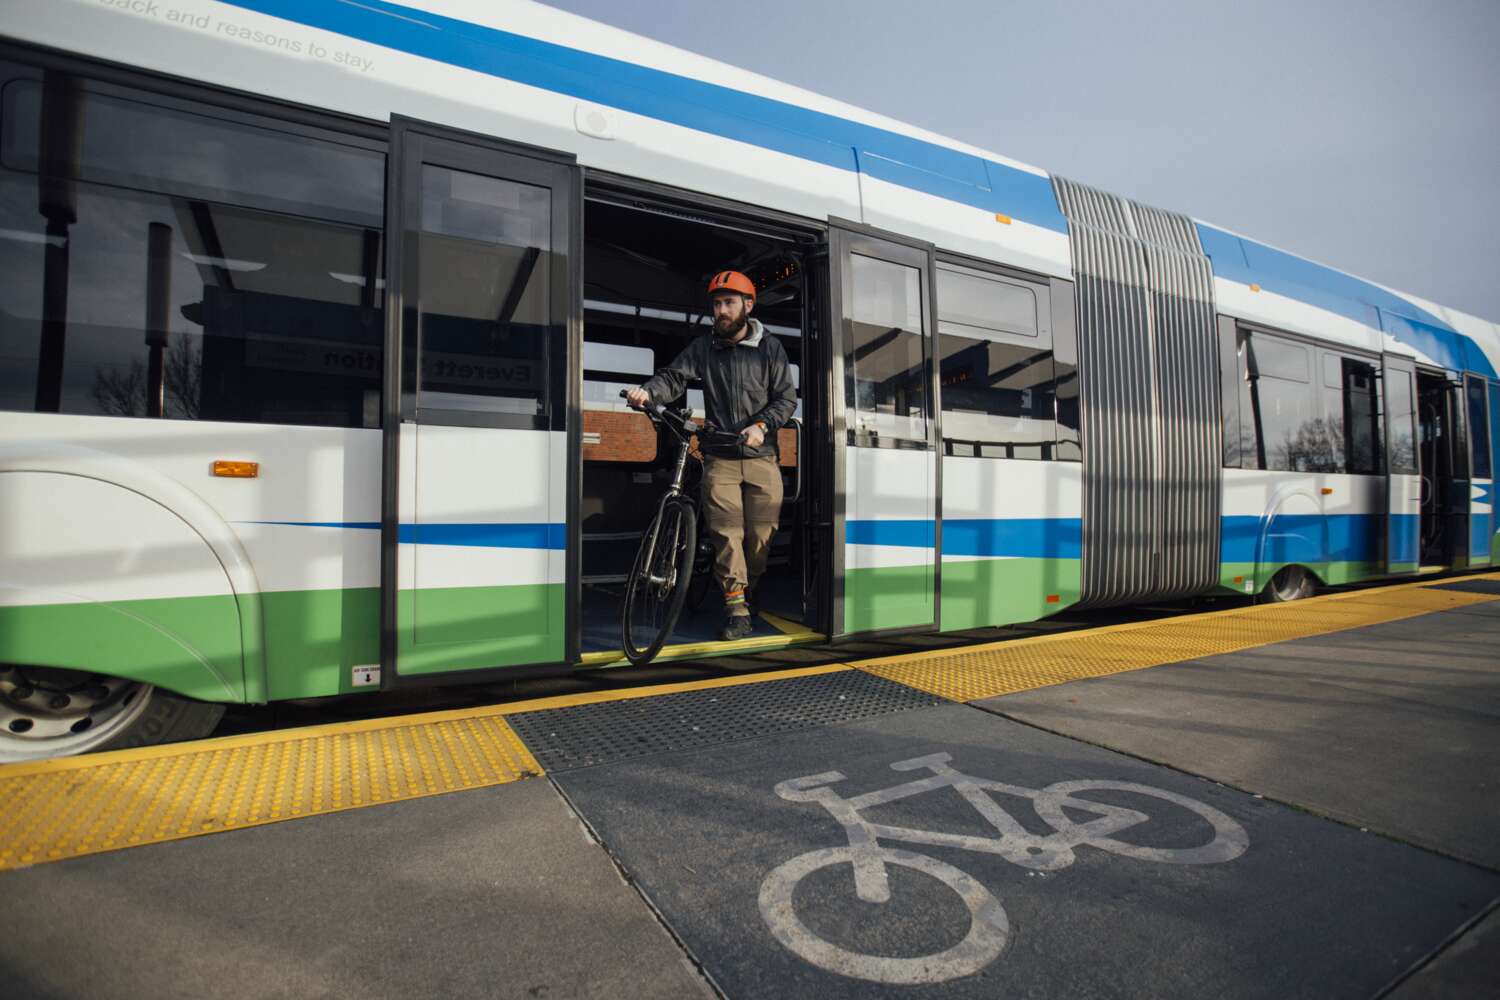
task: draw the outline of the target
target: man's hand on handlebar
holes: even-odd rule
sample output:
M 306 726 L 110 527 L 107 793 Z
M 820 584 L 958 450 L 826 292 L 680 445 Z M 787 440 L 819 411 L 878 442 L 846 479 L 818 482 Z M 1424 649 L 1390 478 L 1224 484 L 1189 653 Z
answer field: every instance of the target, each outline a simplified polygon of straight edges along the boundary
M 631 406 L 638 408 L 642 407 L 650 401 L 651 397 L 649 393 L 642 388 L 638 387 L 627 390 L 624 394 L 627 401 Z
M 747 446 L 753 448 L 757 448 L 761 447 L 765 439 L 765 431 L 761 424 L 757 423 L 753 423 L 739 431 L 741 437 L 743 437 Z

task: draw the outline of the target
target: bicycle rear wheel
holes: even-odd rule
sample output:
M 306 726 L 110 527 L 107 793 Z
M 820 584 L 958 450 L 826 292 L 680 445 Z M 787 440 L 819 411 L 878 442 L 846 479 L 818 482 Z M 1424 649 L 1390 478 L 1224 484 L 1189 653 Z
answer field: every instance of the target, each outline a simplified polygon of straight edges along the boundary
M 622 618 L 622 645 L 627 658 L 634 664 L 645 664 L 655 656 L 671 634 L 679 617 L 691 582 L 697 535 L 696 511 L 689 500 L 673 499 L 664 503 L 644 536 L 626 585 Z

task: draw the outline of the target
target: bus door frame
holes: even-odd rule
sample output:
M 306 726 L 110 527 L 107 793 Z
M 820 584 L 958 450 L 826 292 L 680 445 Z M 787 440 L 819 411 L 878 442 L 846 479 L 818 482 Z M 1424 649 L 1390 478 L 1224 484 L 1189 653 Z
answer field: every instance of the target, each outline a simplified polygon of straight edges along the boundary
M 1455 570 L 1468 568 L 1470 564 L 1472 497 L 1472 472 L 1471 435 L 1469 426 L 1464 374 L 1453 370 L 1443 370 L 1434 374 L 1441 377 L 1444 385 L 1443 406 L 1448 433 L 1444 444 L 1453 474 L 1448 500 L 1441 513 L 1447 535 L 1448 567 Z
M 796 475 L 803 512 L 794 527 L 801 552 L 804 625 L 812 631 L 828 636 L 832 589 L 828 567 L 835 556 L 830 512 L 832 500 L 830 415 L 826 402 L 830 393 L 828 377 L 827 283 L 828 226 L 800 216 L 596 168 L 585 168 L 579 212 L 581 226 L 585 201 L 600 201 L 642 211 L 660 213 L 706 225 L 738 229 L 781 240 L 796 248 L 803 270 L 803 317 L 800 397 L 804 416 L 797 430 L 798 465 Z M 581 508 L 583 297 L 580 292 L 577 341 L 573 349 L 578 358 L 577 393 L 580 400 L 574 419 L 579 444 L 572 460 L 580 476 L 569 527 Z M 577 258 L 579 288 L 583 289 L 585 257 L 581 233 Z M 581 649 L 581 618 L 574 626 L 575 644 Z
M 1493 420 L 1491 414 L 1496 404 L 1489 379 L 1485 376 L 1470 372 L 1464 372 L 1458 387 L 1458 406 L 1462 410 L 1465 432 L 1468 482 L 1464 542 L 1467 566 L 1488 566 L 1491 561 L 1491 537 L 1494 532 L 1496 471 L 1493 465 L 1494 442 L 1489 438 Z M 1478 384 L 1485 394 L 1484 435 L 1490 451 L 1490 478 L 1481 481 L 1475 474 L 1477 449 L 1475 429 L 1470 419 L 1468 389 L 1471 384 Z M 1488 511 L 1475 513 L 1476 490 L 1484 489 Z M 1481 519 L 1484 527 L 1482 548 L 1476 548 L 1475 525 L 1477 519 Z
M 849 220 L 830 217 L 825 316 L 827 425 L 831 431 L 831 521 L 832 551 L 827 622 L 830 643 L 888 634 L 940 632 L 941 626 L 942 458 L 941 409 L 937 360 L 936 247 L 930 243 Z M 933 469 L 929 495 L 932 526 L 932 622 L 848 631 L 847 576 L 849 460 L 855 449 L 852 436 L 855 419 L 854 401 L 848 397 L 847 362 L 852 345 L 853 299 L 851 254 L 856 253 L 920 269 L 924 357 L 927 392 L 927 438 L 924 451 L 931 456 Z
M 1386 488 L 1386 516 L 1383 553 L 1385 575 L 1410 575 L 1419 572 L 1421 564 L 1421 485 L 1423 477 L 1421 463 L 1420 397 L 1415 362 L 1410 358 L 1382 353 L 1382 426 Z M 1416 475 L 1394 472 L 1392 462 L 1392 431 L 1396 415 L 1392 413 L 1390 389 L 1394 376 L 1405 380 L 1411 409 L 1408 414 Z M 1403 532 L 1398 529 L 1398 516 L 1411 516 L 1410 528 Z M 1408 551 L 1413 555 L 1408 569 L 1406 560 L 1397 561 L 1394 556 Z M 1413 506 L 1417 509 L 1414 515 L 1408 513 Z
M 382 506 L 380 576 L 380 690 L 518 678 L 567 672 L 578 661 L 580 578 L 579 475 L 581 448 L 581 401 L 583 198 L 582 170 L 573 154 L 534 147 L 392 114 L 387 165 L 385 358 L 382 409 Z M 557 276 L 565 287 L 553 290 L 552 326 L 564 326 L 561 355 L 549 354 L 548 407 L 543 433 L 566 431 L 564 587 L 563 659 L 403 675 L 400 671 L 399 586 L 403 429 L 425 423 L 476 427 L 503 426 L 495 414 L 477 410 L 419 411 L 417 395 L 418 335 L 408 316 L 410 289 L 403 288 L 409 232 L 417 232 L 422 163 L 449 162 L 454 168 L 506 180 L 548 187 L 552 193 L 552 257 L 566 256 Z

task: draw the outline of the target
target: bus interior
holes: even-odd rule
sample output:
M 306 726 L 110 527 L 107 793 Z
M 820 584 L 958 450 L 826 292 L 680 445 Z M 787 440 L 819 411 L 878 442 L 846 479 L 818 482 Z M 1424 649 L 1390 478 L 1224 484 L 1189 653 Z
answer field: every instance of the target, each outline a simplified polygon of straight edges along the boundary
M 666 430 L 656 431 L 646 416 L 627 407 L 619 391 L 639 385 L 674 359 L 692 339 L 712 332 L 705 289 L 712 274 L 729 268 L 746 273 L 756 284 L 758 295 L 752 315 L 786 348 L 799 398 L 795 418 L 777 434 L 785 497 L 766 572 L 757 586 L 757 617 L 747 646 L 816 637 L 817 624 L 810 550 L 815 544 L 808 517 L 812 458 L 821 429 L 809 426 L 802 397 L 815 351 L 806 350 L 811 328 L 805 260 L 817 236 L 757 228 L 740 219 L 639 198 L 590 191 L 584 208 L 584 323 L 580 521 L 581 525 L 581 650 L 586 662 L 605 659 L 619 649 L 624 585 L 641 538 L 672 475 L 677 440 Z M 716 641 L 724 612 L 721 591 L 712 576 L 713 549 L 704 539 L 700 520 L 699 556 L 686 606 L 662 655 L 670 658 L 674 648 Z M 677 404 L 704 416 L 702 387 L 694 381 Z M 690 460 L 686 488 L 697 496 L 702 465 Z

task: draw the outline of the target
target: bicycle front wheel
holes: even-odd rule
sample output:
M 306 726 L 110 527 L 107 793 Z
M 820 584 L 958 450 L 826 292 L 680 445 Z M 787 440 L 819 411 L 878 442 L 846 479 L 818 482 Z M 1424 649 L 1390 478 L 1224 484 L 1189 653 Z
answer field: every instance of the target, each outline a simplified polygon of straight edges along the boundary
M 691 581 L 697 536 L 696 512 L 689 500 L 671 499 L 662 505 L 643 539 L 626 585 L 622 618 L 623 649 L 630 662 L 639 665 L 650 661 L 670 636 L 680 615 Z

